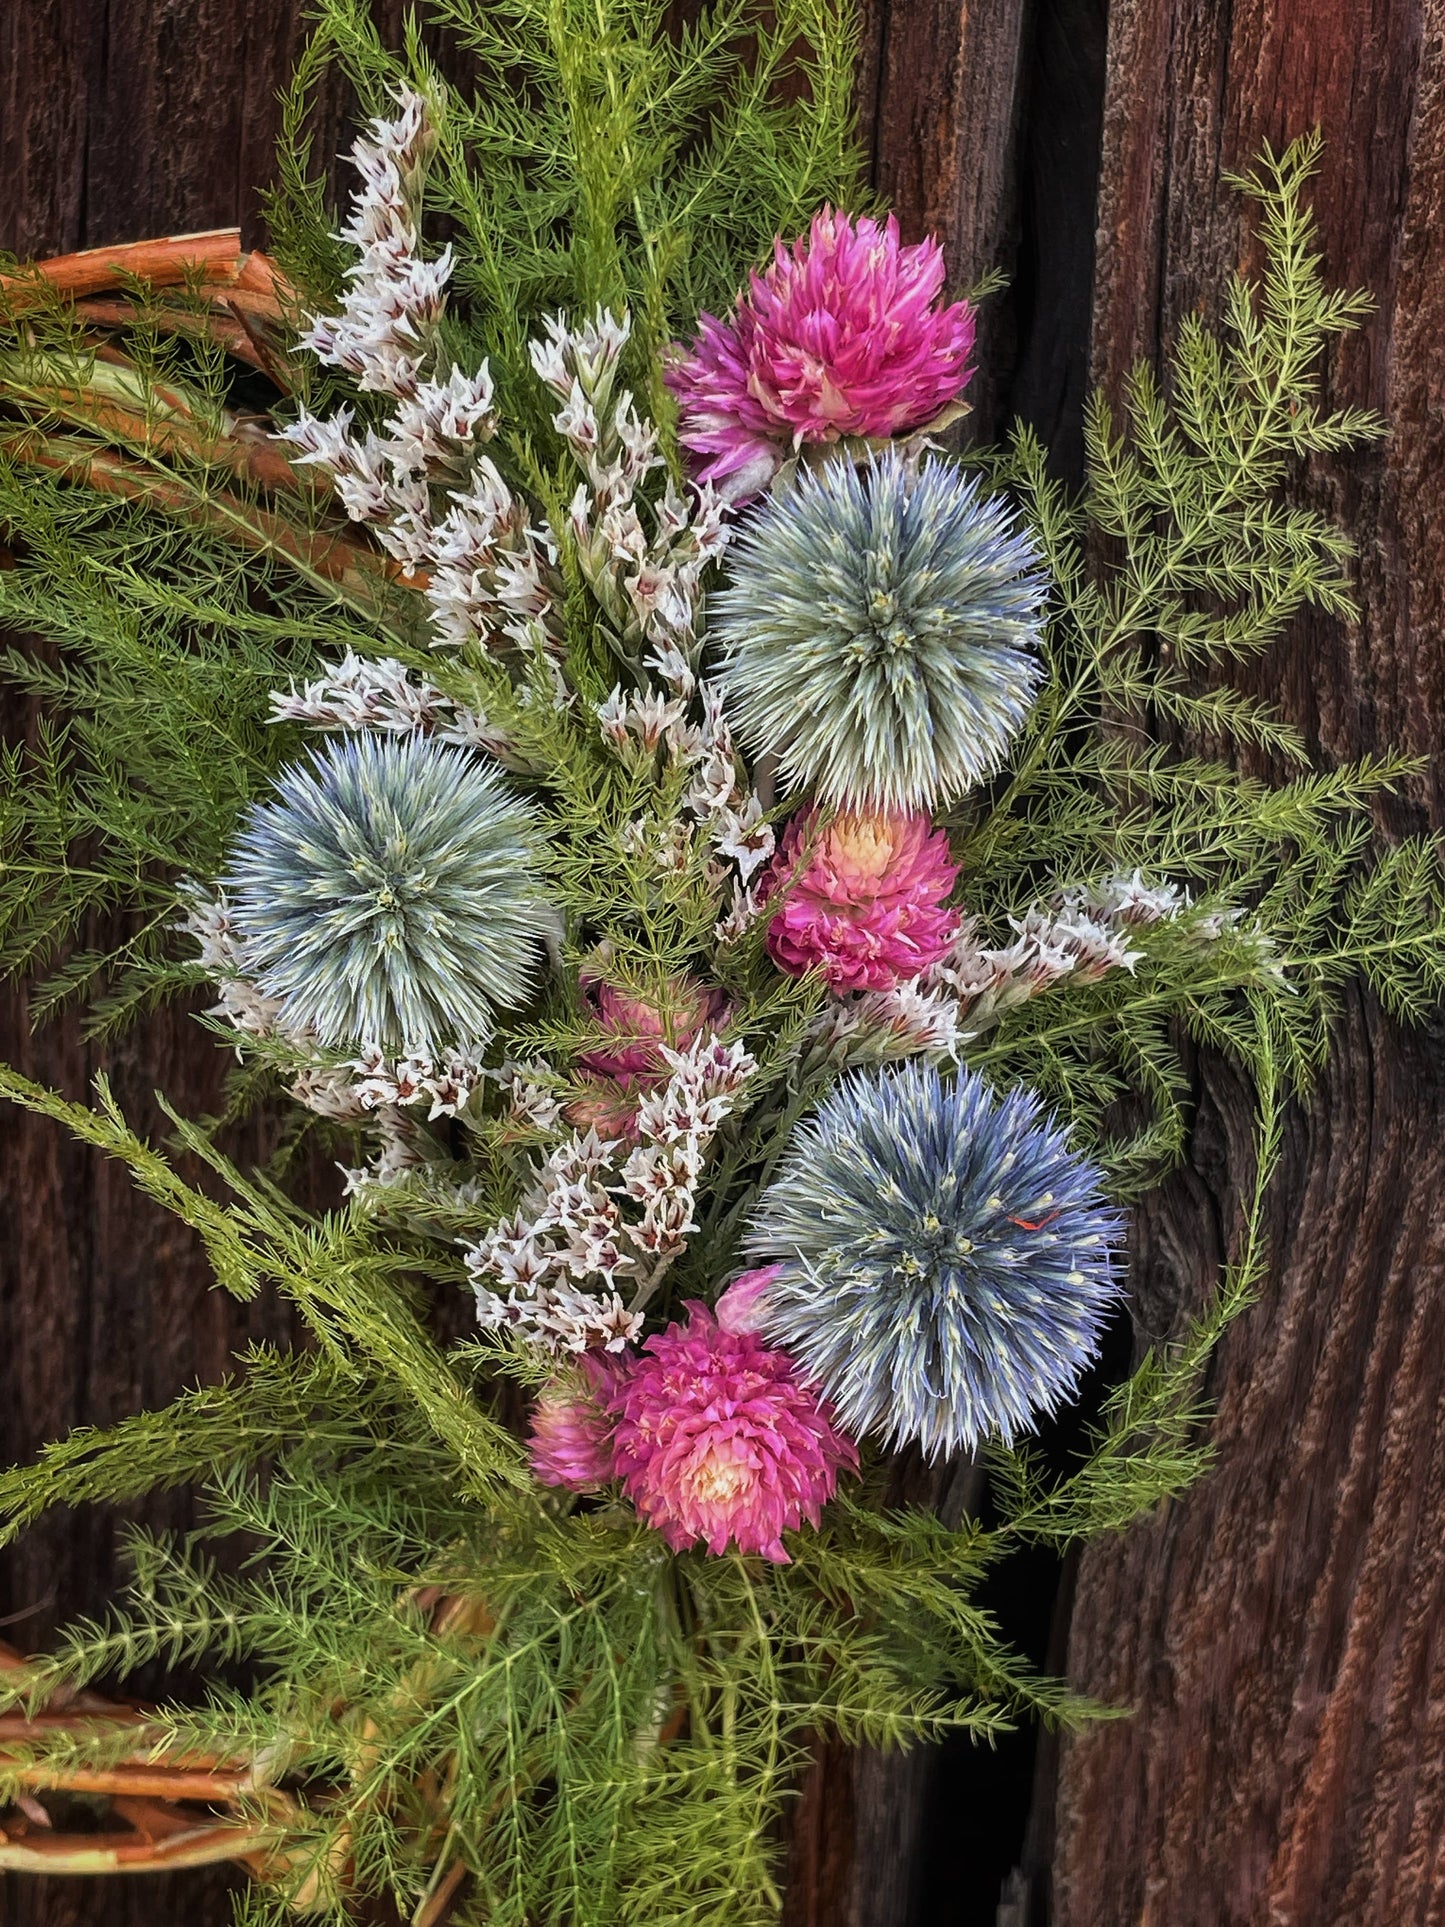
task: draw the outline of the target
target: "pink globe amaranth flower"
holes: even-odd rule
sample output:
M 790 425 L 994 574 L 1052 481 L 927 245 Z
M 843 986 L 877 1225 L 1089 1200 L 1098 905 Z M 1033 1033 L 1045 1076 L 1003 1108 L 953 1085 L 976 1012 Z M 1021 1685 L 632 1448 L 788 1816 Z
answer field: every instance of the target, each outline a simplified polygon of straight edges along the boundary
M 903 247 L 894 216 L 882 223 L 824 209 L 814 217 L 808 238 L 775 245 L 773 261 L 739 298 L 731 324 L 704 313 L 691 351 L 679 357 L 666 376 L 680 407 L 680 440 L 706 459 L 698 479 L 715 483 L 735 502 L 760 494 L 786 456 L 801 446 L 852 437 L 885 438 L 928 424 L 961 393 L 970 378 L 976 319 L 967 301 L 939 306 L 944 277 L 943 255 L 935 239 Z
M 651 1337 L 611 1403 L 618 1416 L 613 1448 L 625 1491 L 641 1515 L 678 1551 L 701 1540 L 715 1556 L 731 1547 L 781 1563 L 789 1562 L 780 1535 L 807 1520 L 817 1526 L 822 1505 L 834 1494 L 839 1468 L 857 1470 L 857 1447 L 833 1423 L 831 1410 L 801 1378 L 789 1355 L 767 1346 L 754 1334 L 725 1331 L 703 1304 L 689 1303 L 687 1320 Z
M 529 1432 L 529 1460 L 535 1476 L 543 1483 L 582 1493 L 595 1492 L 618 1476 L 612 1438 L 614 1421 L 609 1405 L 625 1375 L 629 1361 L 590 1353 L 581 1355 L 575 1373 L 553 1382 L 540 1393 L 531 1416 Z
M 604 1137 L 635 1139 L 637 1104 L 642 1096 L 666 1082 L 671 1072 L 662 1053 L 663 1046 L 684 1050 L 708 1030 L 720 1030 L 730 1010 L 725 994 L 685 977 L 670 986 L 665 1006 L 584 974 L 583 991 L 595 1014 L 598 1041 L 578 1054 L 580 1094 L 567 1104 L 567 1119 L 579 1128 L 594 1128 Z
M 958 875 L 944 831 L 934 829 L 925 813 L 844 811 L 819 831 L 816 812 L 808 810 L 791 819 L 764 884 L 765 895 L 782 894 L 768 931 L 767 947 L 775 963 L 787 974 L 800 975 L 817 968 L 835 993 L 889 989 L 916 976 L 943 956 L 960 926 L 958 915 L 945 904 Z
M 784 1269 L 782 1262 L 740 1273 L 718 1299 L 714 1309 L 717 1323 L 723 1331 L 735 1334 L 753 1333 L 759 1331 L 762 1309 L 761 1302 L 769 1286 Z

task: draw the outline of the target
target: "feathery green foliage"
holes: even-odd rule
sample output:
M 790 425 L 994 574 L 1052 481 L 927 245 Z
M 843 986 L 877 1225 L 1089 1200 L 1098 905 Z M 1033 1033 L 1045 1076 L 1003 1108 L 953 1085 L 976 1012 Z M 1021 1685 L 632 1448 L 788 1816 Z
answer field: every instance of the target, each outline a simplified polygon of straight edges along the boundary
M 136 288 L 138 323 L 126 336 L 127 365 L 106 376 L 134 412 L 106 435 L 153 487 L 135 502 L 52 478 L 58 463 L 72 476 L 101 451 L 85 404 L 104 365 L 61 300 L 0 301 L 0 391 L 25 420 L 0 426 L 0 522 L 18 565 L 0 572 L 0 625 L 62 642 L 63 662 L 11 648 L 0 668 L 66 720 L 0 768 L 0 968 L 31 973 L 63 959 L 37 992 L 37 1012 L 84 993 L 102 1030 L 196 981 L 169 931 L 176 874 L 214 875 L 239 813 L 295 743 L 291 732 L 266 728 L 267 694 L 349 650 L 414 659 L 425 646 L 412 598 L 389 590 L 382 568 L 318 569 L 338 531 L 321 495 L 298 489 L 280 525 L 218 439 L 234 424 L 233 369 L 205 334 L 199 298 L 192 329 L 178 337 Z M 467 299 L 447 343 L 465 367 L 490 355 L 507 416 L 544 446 L 555 438 L 529 373 L 526 344 L 546 312 L 632 307 L 635 383 L 662 424 L 672 409 L 658 375 L 660 349 L 709 305 L 721 311 L 775 234 L 799 227 L 820 201 L 855 207 L 864 199 L 851 100 L 857 29 L 846 0 L 790 0 L 765 14 L 747 0 L 722 0 L 675 39 L 649 0 L 520 0 L 502 7 L 433 0 L 423 18 L 466 48 L 478 77 L 470 97 L 440 83 L 414 24 L 400 56 L 384 47 L 360 0 L 325 0 L 289 96 L 270 215 L 277 257 L 307 310 L 333 300 L 347 259 L 313 164 L 307 112 L 314 83 L 336 62 L 371 112 L 407 77 L 432 97 L 440 141 L 427 179 L 432 208 L 451 223 L 457 287 Z M 296 357 L 284 366 L 294 390 L 318 406 L 334 385 Z M 99 912 L 111 940 L 77 953 L 71 939 Z M 509 457 L 536 481 L 536 457 L 524 435 Z M 35 471 L 35 425 L 52 436 L 42 472 Z
M 1195 314 L 1184 319 L 1162 383 L 1143 365 L 1127 381 L 1122 428 L 1101 395 L 1088 409 L 1085 491 L 1074 500 L 1047 474 L 1045 450 L 1023 429 L 987 465 L 1021 502 L 1055 583 L 1046 685 L 1021 734 L 1012 768 L 991 799 L 957 812 L 958 845 L 971 906 L 1019 913 L 1032 901 L 1106 871 L 1173 877 L 1193 887 L 1196 915 L 1162 921 L 1130 938 L 1146 954 L 1132 975 L 1116 970 L 1095 986 L 1049 992 L 1013 1010 L 968 1058 L 995 1078 L 1030 1082 L 1096 1140 L 1126 1094 L 1145 1098 L 1149 1121 L 1129 1137 L 1099 1144 L 1121 1182 L 1148 1182 L 1182 1147 L 1188 1092 L 1179 1065 L 1173 1026 L 1243 1062 L 1260 1082 L 1277 1073 L 1299 1090 L 1322 1063 L 1339 988 L 1361 974 L 1395 1013 L 1417 1017 L 1440 996 L 1445 876 L 1438 841 L 1419 837 L 1382 849 L 1370 820 L 1373 804 L 1411 774 L 1408 758 L 1388 757 L 1277 778 L 1254 772 L 1308 763 L 1304 745 L 1269 703 L 1231 687 L 1229 668 L 1263 654 L 1306 607 L 1349 619 L 1348 540 L 1321 512 L 1282 501 L 1283 487 L 1310 455 L 1340 451 L 1380 433 L 1379 421 L 1360 409 L 1321 410 L 1318 367 L 1325 345 L 1368 313 L 1369 297 L 1324 286 L 1304 190 L 1319 153 L 1318 137 L 1301 140 L 1233 184 L 1260 202 L 1261 278 L 1231 277 L 1218 334 Z
M 318 1357 L 286 1361 L 258 1353 L 241 1382 L 188 1394 L 167 1410 L 73 1439 L 0 1487 L 0 1516 L 13 1532 L 49 1503 L 132 1496 L 145 1484 L 204 1477 L 209 1523 L 190 1544 L 134 1539 L 132 1584 L 106 1623 L 72 1627 L 51 1656 L 6 1679 L 6 1703 L 40 1704 L 54 1692 L 150 1663 L 251 1658 L 267 1670 L 254 1697 L 216 1687 L 203 1705 L 160 1712 L 153 1746 L 265 1762 L 273 1779 L 346 1788 L 343 1796 L 300 1807 L 285 1830 L 293 1894 L 348 1841 L 359 1884 L 416 1905 L 433 1873 L 434 1826 L 473 1874 L 472 1917 L 523 1922 L 564 1903 L 589 1920 L 768 1920 L 775 1898 L 768 1843 L 807 1729 L 823 1718 L 851 1738 L 887 1745 L 961 1729 L 988 1738 L 1030 1712 L 1074 1722 L 1089 1709 L 1021 1664 L 969 1596 L 1000 1548 L 988 1534 L 839 1503 L 821 1535 L 798 1535 L 793 1566 L 673 1556 L 620 1505 L 572 1517 L 516 1488 L 514 1447 L 482 1414 L 438 1420 L 439 1385 L 450 1380 L 416 1328 L 404 1340 L 409 1359 L 379 1343 L 376 1271 L 361 1284 L 338 1265 L 344 1226 L 318 1262 L 306 1233 L 232 1172 L 235 1206 L 209 1206 L 120 1123 L 106 1097 L 89 1113 L 9 1076 L 6 1088 L 130 1165 L 139 1183 L 207 1230 L 233 1284 L 268 1274 L 296 1297 L 327 1349 Z M 40 1737 L 9 1764 L 114 1764 L 136 1738 L 95 1729 Z M 204 1554 L 207 1539 L 237 1533 L 255 1546 L 247 1575 L 222 1578 Z M 439 1770 L 452 1776 L 444 1811 L 418 1789 Z M 331 1891 L 321 1917 L 345 1920 L 345 1894 Z M 696 1851 L 657 1851 L 680 1832 Z
M 527 343 L 546 313 L 632 309 L 634 363 L 651 412 L 664 421 L 670 412 L 658 373 L 660 352 L 705 310 L 726 313 L 747 270 L 765 256 L 775 235 L 799 231 L 822 201 L 853 209 L 865 201 L 852 97 L 858 24 L 846 0 L 789 0 L 765 9 L 751 0 L 718 0 L 675 34 L 651 0 L 510 0 L 482 7 L 469 0 L 424 0 L 400 58 L 383 45 L 363 0 L 320 0 L 317 29 L 287 102 L 279 186 L 268 207 L 279 261 L 310 302 L 334 302 L 344 265 L 307 133 L 307 105 L 314 83 L 335 61 L 372 114 L 385 110 L 389 89 L 403 78 L 432 100 L 439 144 L 428 179 L 429 206 L 449 221 L 457 258 L 456 282 L 471 306 L 466 332 L 455 345 L 464 366 L 487 356 L 500 379 L 504 414 L 546 430 L 528 381 Z M 466 95 L 441 83 L 425 45 L 427 28 L 464 49 L 477 79 Z
M 0 969 L 30 974 L 60 964 L 35 994 L 41 1015 L 69 994 L 92 993 L 102 1027 L 193 981 L 173 936 L 177 874 L 214 874 L 239 811 L 265 782 L 288 747 L 287 733 L 267 728 L 268 693 L 339 649 L 375 650 L 379 586 L 318 576 L 310 545 L 326 546 L 320 498 L 298 492 L 284 522 L 262 506 L 257 488 L 217 454 L 228 423 L 225 358 L 203 340 L 161 338 L 141 324 L 127 336 L 127 415 L 110 414 L 106 441 L 78 433 L 85 411 L 65 399 L 89 389 L 101 364 L 58 299 L 25 304 L 8 317 L 0 294 L 0 337 L 32 341 L 22 381 L 0 348 L 0 396 L 20 413 L 0 418 L 0 522 L 15 565 L 0 572 L 0 623 L 17 634 L 50 638 L 54 652 L 11 645 L 0 658 L 0 673 L 42 708 L 35 746 L 7 745 L 0 763 Z M 74 935 L 98 921 L 111 941 L 76 952 Z M 116 486 L 76 486 L 78 473 L 122 478 Z M 184 444 L 165 439 L 165 428 L 184 428 Z

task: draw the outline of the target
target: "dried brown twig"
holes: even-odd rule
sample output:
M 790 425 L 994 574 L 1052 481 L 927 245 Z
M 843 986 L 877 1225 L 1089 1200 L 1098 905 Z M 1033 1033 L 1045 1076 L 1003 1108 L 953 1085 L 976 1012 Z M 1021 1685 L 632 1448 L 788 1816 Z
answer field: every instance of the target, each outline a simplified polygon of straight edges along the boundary
M 17 1791 L 11 1809 L 0 1809 L 0 1870 L 76 1874 L 147 1872 L 233 1860 L 259 1874 L 284 1838 L 285 1821 L 297 1811 L 295 1799 L 278 1789 L 258 1786 L 253 1771 L 243 1763 L 196 1755 L 157 1759 L 154 1717 L 135 1703 L 110 1700 L 94 1692 L 62 1690 L 32 1715 L 0 1713 L 0 1775 Z M 53 1736 L 112 1734 L 132 1730 L 137 1749 L 118 1764 L 101 1768 L 35 1760 L 29 1757 Z M 98 1829 L 72 1831 L 57 1827 L 46 1806 L 33 1796 L 41 1792 L 87 1795 L 102 1818 Z M 28 1662 L 11 1648 L 0 1643 L 0 1672 L 24 1671 Z
M 221 350 L 264 372 L 285 393 L 295 386 L 281 327 L 298 313 L 295 294 L 264 252 L 241 250 L 239 229 L 222 229 L 58 256 L 0 276 L 0 314 L 13 322 L 65 297 L 93 331 L 82 343 L 91 358 L 83 381 L 18 347 L 0 355 L 0 443 L 11 460 L 193 522 L 253 553 L 270 555 L 374 613 L 395 587 L 423 590 L 427 578 L 407 571 L 322 509 L 327 490 L 318 477 L 292 463 L 262 417 L 228 410 L 218 423 L 198 407 L 182 381 L 164 382 L 144 373 L 123 347 L 123 330 L 144 325 L 181 334 L 206 334 Z M 195 473 L 199 464 L 228 469 L 242 488 L 239 494 Z M 186 301 L 164 302 L 165 291 L 185 289 Z

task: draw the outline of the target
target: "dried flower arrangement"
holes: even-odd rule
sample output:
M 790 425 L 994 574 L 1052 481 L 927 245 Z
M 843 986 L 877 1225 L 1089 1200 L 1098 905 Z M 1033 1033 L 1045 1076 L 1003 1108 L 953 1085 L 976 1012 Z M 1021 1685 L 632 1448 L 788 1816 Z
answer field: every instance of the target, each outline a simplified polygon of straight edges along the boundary
M 2 1673 L 0 1865 L 96 1866 L 101 1849 L 47 1830 L 38 1790 L 103 1793 L 134 1837 L 107 1865 L 236 1859 L 254 1875 L 240 1919 L 334 1918 L 384 1893 L 413 1921 L 745 1922 L 775 1915 L 777 1819 L 811 1730 L 889 1744 L 1093 1712 L 1023 1663 L 975 1599 L 981 1577 L 1020 1546 L 1119 1529 L 1199 1474 L 1198 1386 L 1211 1345 L 1265 1275 L 1261 1209 L 1285 1102 L 1319 1064 L 1338 987 L 1360 973 L 1407 1018 L 1445 988 L 1445 892 L 1432 843 L 1378 844 L 1369 811 L 1404 761 L 1314 772 L 1283 722 L 1203 671 L 1265 649 L 1306 602 L 1347 614 L 1344 537 L 1280 495 L 1294 462 L 1374 432 L 1315 400 L 1317 354 L 1365 305 L 1322 285 L 1303 199 L 1308 142 L 1260 166 L 1264 278 L 1228 289 L 1221 333 L 1190 323 L 1162 391 L 1140 370 L 1120 429 L 1094 405 L 1083 496 L 1067 498 L 1026 431 L 992 454 L 952 453 L 976 328 L 935 241 L 909 245 L 860 191 L 850 134 L 851 17 L 825 1 L 718 12 L 678 44 L 640 0 L 536 10 L 433 0 L 477 55 L 477 95 L 445 89 L 417 39 L 391 56 L 351 0 L 326 0 L 288 122 L 270 261 L 221 236 L 6 270 L 0 336 L 0 618 L 59 640 L 62 670 L 12 651 L 5 671 L 67 715 L 70 729 L 6 760 L 0 957 L 30 970 L 97 910 L 125 913 L 114 948 L 67 955 L 40 1002 L 87 993 L 102 1031 L 163 994 L 209 986 L 205 1023 L 237 1058 L 236 1105 L 278 1097 L 342 1168 L 330 1213 L 303 1212 L 275 1175 L 236 1171 L 207 1124 L 175 1118 L 177 1138 L 230 1187 L 220 1205 L 130 1131 L 103 1085 L 92 1110 L 0 1071 L 0 1088 L 114 1157 L 204 1238 L 223 1287 L 287 1293 L 319 1341 L 0 1477 L 7 1533 L 49 1506 L 198 1480 L 215 1535 L 250 1534 L 253 1565 L 222 1579 L 195 1546 L 135 1538 L 135 1585 L 112 1619 Z M 1259 1089 L 1258 1168 L 1215 1303 L 1181 1343 L 1143 1356 L 1062 1475 L 1023 1441 L 1070 1400 L 1129 1294 L 1124 1207 L 1177 1157 L 1188 1122 L 1180 1033 L 1236 1058 Z M 334 57 L 373 109 L 339 231 L 307 171 L 305 87 Z M 90 1682 L 158 1656 L 248 1655 L 260 1685 L 143 1711 L 98 1700 Z M 905 1454 L 986 1461 L 997 1522 L 952 1525 L 891 1496 Z M 432 1293 L 473 1299 L 476 1336 L 444 1348 L 428 1324 Z M 1238 773 L 1229 744 L 1296 766 L 1286 781 Z M 238 367 L 267 384 L 264 416 L 236 405 Z M 1143 727 L 1152 717 L 1200 747 L 1170 751 Z

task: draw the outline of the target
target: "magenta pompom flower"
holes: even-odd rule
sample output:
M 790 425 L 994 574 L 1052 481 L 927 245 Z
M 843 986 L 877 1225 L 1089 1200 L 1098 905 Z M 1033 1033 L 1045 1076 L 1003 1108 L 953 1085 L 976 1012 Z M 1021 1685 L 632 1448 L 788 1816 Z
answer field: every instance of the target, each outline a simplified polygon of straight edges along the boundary
M 580 1094 L 567 1107 L 568 1120 L 582 1128 L 593 1128 L 606 1138 L 637 1139 L 637 1108 L 640 1097 L 666 1083 L 672 1073 L 662 1049 L 685 1050 L 707 1032 L 721 1030 L 730 1009 L 725 994 L 684 976 L 670 985 L 665 1005 L 599 980 L 583 978 L 583 990 L 595 1017 L 596 1040 L 578 1054 Z
M 626 1493 L 642 1516 L 678 1551 L 701 1540 L 714 1556 L 730 1548 L 787 1564 L 780 1534 L 807 1520 L 815 1526 L 836 1485 L 839 1468 L 857 1469 L 856 1446 L 834 1426 L 830 1410 L 802 1380 L 788 1355 L 766 1345 L 755 1334 L 724 1331 L 705 1305 L 689 1303 L 688 1320 L 650 1338 L 612 1400 L 618 1419 L 613 1446 Z
M 768 1287 L 784 1269 L 781 1262 L 741 1273 L 720 1296 L 715 1307 L 715 1315 L 720 1328 L 729 1333 L 752 1333 L 760 1329 L 764 1309 L 763 1301 Z
M 796 976 L 817 968 L 835 993 L 891 989 L 941 959 L 958 928 L 958 916 L 945 905 L 958 874 L 946 837 L 923 813 L 887 812 L 843 812 L 819 832 L 815 812 L 806 811 L 791 819 L 764 887 L 768 894 L 783 892 L 766 937 L 770 954 L 781 970 Z
M 775 245 L 774 260 L 740 297 L 731 324 L 703 314 L 698 339 L 667 375 L 681 413 L 680 440 L 706 459 L 698 479 L 717 483 L 733 501 L 760 493 L 787 455 L 803 445 L 833 442 L 843 437 L 885 438 L 929 424 L 961 393 L 969 378 L 976 323 L 968 302 L 939 305 L 945 266 L 936 240 L 903 247 L 894 216 L 882 223 L 825 209 L 814 217 L 808 238 Z
M 579 1493 L 595 1492 L 618 1476 L 612 1438 L 614 1421 L 610 1405 L 626 1369 L 622 1361 L 594 1353 L 582 1354 L 574 1371 L 543 1389 L 532 1412 L 529 1434 L 529 1457 L 533 1472 L 541 1482 Z

